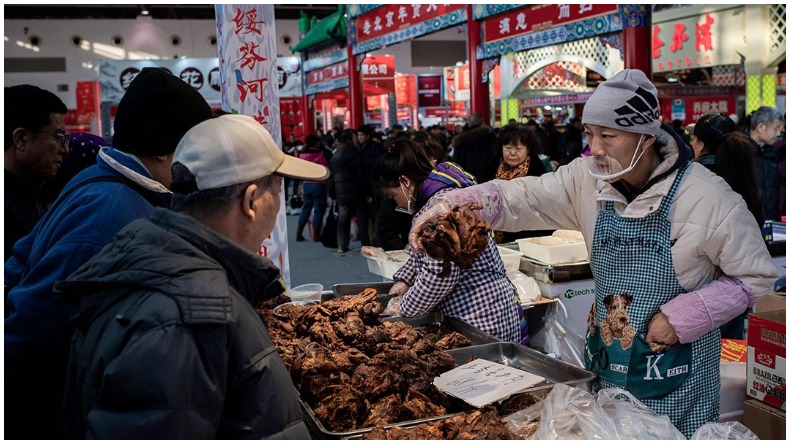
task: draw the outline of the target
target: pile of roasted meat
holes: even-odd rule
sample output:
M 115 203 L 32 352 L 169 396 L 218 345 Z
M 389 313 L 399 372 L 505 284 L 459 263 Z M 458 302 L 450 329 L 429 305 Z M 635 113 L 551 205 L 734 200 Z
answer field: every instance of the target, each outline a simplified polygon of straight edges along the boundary
M 469 413 L 462 413 L 452 417 L 437 421 L 417 425 L 411 428 L 394 427 L 387 429 L 376 427 L 370 432 L 362 435 L 361 439 L 376 440 L 468 440 L 479 439 L 488 440 L 519 439 L 519 437 L 510 432 L 495 409 L 489 408 L 475 410 Z
M 323 302 L 319 305 L 290 307 L 287 320 L 272 315 L 271 309 L 288 299 L 279 299 L 259 308 L 268 325 L 270 334 L 302 397 L 325 427 L 334 432 L 343 432 L 361 428 L 439 416 L 463 410 L 466 404 L 444 394 L 433 386 L 433 378 L 455 367 L 455 360 L 443 350 L 471 345 L 467 339 L 456 332 L 421 332 L 404 323 L 382 321 L 378 316 L 384 309 L 376 299 L 376 290 L 367 289 L 357 296 L 347 296 Z
M 470 205 L 463 208 L 455 206 L 451 212 L 446 215 L 425 222 L 421 227 L 418 236 L 421 244 L 427 255 L 443 263 L 439 277 L 445 277 L 450 275 L 452 262 L 462 269 L 469 269 L 483 252 L 489 240 L 490 225 L 474 212 L 483 208 L 479 205 Z

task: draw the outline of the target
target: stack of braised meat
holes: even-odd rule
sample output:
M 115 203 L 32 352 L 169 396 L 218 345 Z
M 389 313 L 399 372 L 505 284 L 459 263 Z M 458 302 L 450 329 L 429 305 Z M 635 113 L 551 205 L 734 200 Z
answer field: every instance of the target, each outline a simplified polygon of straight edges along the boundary
M 423 248 L 428 256 L 443 262 L 439 277 L 447 277 L 451 271 L 451 262 L 455 264 L 462 269 L 469 269 L 483 252 L 489 240 L 490 225 L 474 212 L 483 208 L 479 205 L 470 205 L 464 208 L 456 205 L 451 212 L 444 216 L 426 222 L 421 226 L 418 237 Z
M 376 427 L 370 432 L 361 436 L 361 438 L 371 440 L 471 440 L 476 439 L 486 440 L 519 439 L 519 437 L 510 432 L 495 409 L 489 408 L 479 409 L 469 413 L 464 413 L 442 420 L 417 425 L 411 428 L 393 427 L 387 430 L 382 427 Z
M 384 308 L 376 300 L 376 290 L 368 289 L 359 295 L 333 299 L 317 305 L 291 308 L 288 312 L 288 319 L 278 319 L 271 314 L 271 307 L 288 300 L 275 300 L 267 307 L 260 308 L 269 327 L 270 334 L 303 400 L 308 403 L 324 426 L 332 432 L 343 432 L 361 428 L 439 416 L 464 410 L 465 404 L 438 391 L 432 384 L 433 378 L 455 367 L 454 359 L 443 350 L 451 348 L 471 345 L 467 339 L 455 332 L 426 335 L 404 323 L 381 321 L 379 315 Z

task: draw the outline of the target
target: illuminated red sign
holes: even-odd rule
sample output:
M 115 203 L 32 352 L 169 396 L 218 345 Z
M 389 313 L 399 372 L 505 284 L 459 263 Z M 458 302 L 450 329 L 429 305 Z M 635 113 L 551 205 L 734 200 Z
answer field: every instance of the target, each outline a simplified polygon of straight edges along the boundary
M 328 81 L 345 77 L 348 75 L 346 63 L 345 61 L 315 70 L 308 73 L 308 85 L 313 85 Z
M 417 77 L 418 107 L 429 107 L 440 106 L 442 101 L 441 92 L 442 75 L 421 75 Z

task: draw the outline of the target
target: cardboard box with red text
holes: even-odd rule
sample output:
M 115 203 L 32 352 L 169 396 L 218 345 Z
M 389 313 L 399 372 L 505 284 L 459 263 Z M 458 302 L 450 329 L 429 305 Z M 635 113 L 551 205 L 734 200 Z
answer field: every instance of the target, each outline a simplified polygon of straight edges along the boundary
M 753 399 L 747 399 L 743 404 L 743 424 L 754 433 L 762 440 L 784 440 L 786 437 L 786 413 Z
M 769 405 L 786 411 L 786 331 L 785 310 L 775 311 L 749 315 L 747 346 L 747 394 Z

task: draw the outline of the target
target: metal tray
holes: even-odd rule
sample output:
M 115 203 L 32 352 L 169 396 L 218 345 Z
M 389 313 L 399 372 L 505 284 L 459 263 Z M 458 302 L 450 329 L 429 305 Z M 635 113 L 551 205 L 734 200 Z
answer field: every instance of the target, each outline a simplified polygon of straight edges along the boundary
M 454 357 L 457 364 L 461 365 L 469 361 L 473 356 L 517 368 L 547 378 L 544 382 L 523 391 L 524 393 L 542 390 L 557 383 L 561 383 L 572 386 L 591 392 L 593 380 L 597 377 L 594 373 L 559 360 L 523 345 L 509 342 L 499 342 L 467 347 L 446 351 Z
M 536 260 L 526 257 L 522 257 L 520 263 L 519 270 L 529 276 L 546 283 L 566 282 L 576 280 L 591 278 L 592 274 L 589 261 L 570 264 L 560 264 L 556 265 L 546 264 Z

